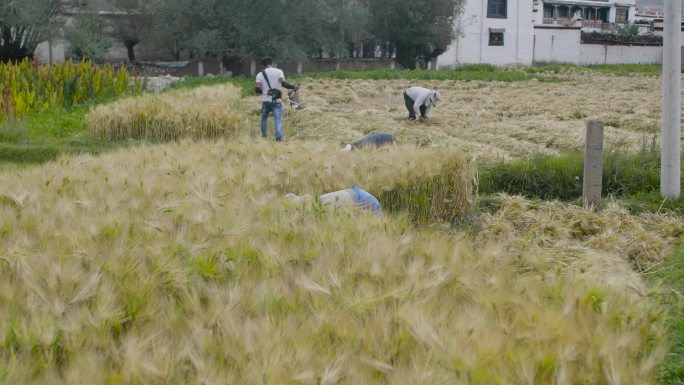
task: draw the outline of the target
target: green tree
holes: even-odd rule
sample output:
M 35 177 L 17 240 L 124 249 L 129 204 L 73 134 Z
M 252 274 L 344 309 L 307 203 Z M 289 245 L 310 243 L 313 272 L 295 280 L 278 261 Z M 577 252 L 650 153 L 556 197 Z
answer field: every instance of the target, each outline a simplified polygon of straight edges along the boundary
M 134 49 L 148 33 L 151 29 L 151 22 L 152 16 L 155 12 L 156 0 L 115 0 L 113 1 L 101 1 L 99 9 L 109 11 L 112 16 L 109 27 L 114 38 L 123 43 L 126 48 L 129 62 L 134 64 L 137 61 Z
M 372 0 L 368 5 L 372 16 L 371 33 L 375 39 L 372 43 L 381 46 L 387 56 L 395 54 L 398 61 L 407 68 L 415 68 L 417 61 L 424 63 L 442 54 L 451 42 L 454 36 L 454 19 L 460 15 L 464 0 Z
M 250 1 L 238 0 L 215 1 L 209 0 L 194 0 L 191 8 L 184 11 L 185 20 L 192 20 L 191 24 L 183 27 L 183 31 L 192 31 L 191 35 L 181 38 L 188 50 L 200 56 L 213 55 L 224 57 L 227 62 L 237 65 L 241 62 L 271 54 L 276 60 L 296 60 L 311 57 L 336 56 L 346 56 L 348 39 L 358 39 L 359 35 L 364 33 L 368 20 L 368 9 L 355 0 L 254 0 Z M 160 20 L 159 35 L 173 36 L 182 29 L 174 28 L 173 23 Z
M 69 43 L 71 52 L 75 57 L 84 58 L 96 59 L 102 55 L 111 45 L 107 39 L 104 30 L 106 26 L 103 19 L 98 16 L 96 12 L 90 12 L 90 9 L 84 7 L 83 12 L 77 13 L 74 17 L 73 23 L 64 26 L 64 37 Z
M 179 60 L 184 53 L 188 53 L 195 48 L 193 42 L 203 28 L 203 23 L 206 18 L 201 13 L 197 6 L 199 1 L 193 0 L 176 0 L 174 1 L 158 1 L 151 9 L 151 23 L 148 36 L 152 44 L 168 50 L 168 51 L 174 59 Z
M 627 24 L 621 24 L 623 25 L 618 24 L 617 31 L 618 36 L 620 36 L 626 38 L 634 37 L 639 35 L 639 26 L 632 22 Z
M 37 45 L 48 33 L 53 25 L 53 20 L 61 5 L 59 0 L 0 0 L 0 61 L 11 61 L 20 60 L 26 57 L 31 57 Z

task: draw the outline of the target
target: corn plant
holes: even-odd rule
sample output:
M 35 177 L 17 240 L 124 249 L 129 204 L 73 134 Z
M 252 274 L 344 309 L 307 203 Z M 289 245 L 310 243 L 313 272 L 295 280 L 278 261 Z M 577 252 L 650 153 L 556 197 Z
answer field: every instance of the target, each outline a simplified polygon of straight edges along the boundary
M 51 108 L 63 108 L 93 100 L 101 100 L 128 93 L 137 93 L 141 91 L 142 87 L 141 83 L 133 78 L 129 72 L 124 68 L 115 69 L 108 65 L 98 66 L 88 60 L 77 63 L 71 61 L 61 64 L 42 66 L 28 60 L 15 63 L 0 63 L 0 117 L 15 117 Z

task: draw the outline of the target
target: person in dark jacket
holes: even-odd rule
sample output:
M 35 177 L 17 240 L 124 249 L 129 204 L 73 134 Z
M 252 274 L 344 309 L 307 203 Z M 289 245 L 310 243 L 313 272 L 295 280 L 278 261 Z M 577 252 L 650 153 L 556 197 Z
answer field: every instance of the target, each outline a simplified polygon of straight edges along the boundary
M 396 140 L 393 134 L 386 133 L 381 132 L 368 135 L 363 138 L 352 143 L 348 145 L 341 151 L 348 152 L 354 149 L 359 149 L 367 147 L 373 147 L 378 148 L 383 146 L 396 144 Z

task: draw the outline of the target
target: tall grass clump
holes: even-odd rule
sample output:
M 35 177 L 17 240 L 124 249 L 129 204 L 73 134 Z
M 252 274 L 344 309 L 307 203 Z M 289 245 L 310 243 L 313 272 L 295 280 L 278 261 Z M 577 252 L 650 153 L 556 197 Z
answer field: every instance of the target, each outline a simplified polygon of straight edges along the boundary
M 479 173 L 479 193 L 489 194 L 499 192 L 549 200 L 558 199 L 569 201 L 581 197 L 584 155 L 580 152 L 567 152 L 557 156 L 536 155 L 528 158 L 488 163 L 481 166 Z M 616 148 L 605 152 L 603 159 L 603 168 L 602 191 L 603 195 L 628 196 L 651 193 L 659 190 L 660 170 L 660 154 L 653 144 L 643 145 L 637 152 L 624 152 Z
M 295 160 L 281 159 L 275 167 L 282 172 L 282 177 L 275 180 L 272 188 L 283 193 L 292 192 L 316 195 L 322 193 L 349 188 L 356 184 L 377 196 L 385 210 L 391 212 L 405 212 L 416 222 L 424 224 L 435 221 L 452 222 L 466 217 L 473 211 L 475 194 L 475 165 L 471 158 L 462 153 L 446 149 L 417 149 L 412 146 L 399 146 L 376 151 L 358 151 L 366 162 L 359 162 L 348 154 L 328 150 L 314 158 L 318 163 L 314 163 L 308 157 L 305 164 L 300 164 Z M 267 148 L 264 153 L 269 154 L 274 150 Z
M 0 63 L 0 117 L 14 117 L 48 109 L 68 107 L 91 100 L 102 100 L 124 94 L 140 91 L 142 87 L 124 68 L 115 69 L 108 65 L 98 66 L 88 60 L 77 63 L 69 61 L 64 64 L 38 65 L 26 59 L 17 63 Z
M 146 146 L 98 156 L 63 157 L 44 166 L 0 173 L 0 330 L 0 382 L 10 384 L 130 384 L 383 384 L 452 383 L 475 384 L 654 384 L 654 371 L 665 352 L 662 308 L 622 256 L 593 241 L 573 247 L 574 238 L 561 231 L 544 233 L 548 242 L 529 242 L 529 231 L 512 231 L 508 237 L 481 237 L 433 226 L 414 226 L 407 212 L 387 210 L 380 216 L 352 207 L 326 209 L 314 203 L 296 204 L 284 198 L 284 192 L 311 193 L 346 187 L 352 182 L 373 192 L 403 180 L 420 180 L 420 174 L 441 171 L 449 153 L 406 146 L 384 152 L 361 151 L 347 155 L 321 143 L 268 144 L 221 140 Z M 500 227 L 519 228 L 526 214 L 514 203 L 496 219 Z M 667 243 L 658 233 L 669 218 L 653 215 L 645 233 Z M 610 219 L 604 226 L 605 236 L 621 236 Z
M 437 221 L 449 222 L 453 223 L 466 218 L 472 213 L 476 184 L 473 161 L 461 154 L 452 154 L 439 158 L 443 160 L 437 171 L 432 173 L 411 173 L 411 177 L 401 179 L 393 188 L 383 190 L 379 197 L 384 203 L 386 208 L 391 211 L 408 211 L 415 222 L 422 223 L 429 223 Z
M 154 141 L 176 140 L 182 138 L 212 138 L 237 136 L 246 126 L 246 117 L 240 107 L 240 90 L 231 85 L 219 85 L 217 86 L 205 86 L 192 89 L 158 94 L 149 94 L 122 99 L 112 103 L 98 106 L 88 113 L 86 117 L 90 132 L 96 137 L 107 140 L 128 139 L 140 139 Z

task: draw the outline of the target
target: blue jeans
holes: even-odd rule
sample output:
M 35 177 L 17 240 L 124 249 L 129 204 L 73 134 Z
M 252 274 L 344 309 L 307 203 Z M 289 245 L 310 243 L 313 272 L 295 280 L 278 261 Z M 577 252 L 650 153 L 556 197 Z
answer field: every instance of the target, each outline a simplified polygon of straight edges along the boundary
M 268 116 L 270 112 L 273 112 L 274 123 L 275 129 L 275 138 L 278 142 L 282 140 L 282 103 L 268 102 L 262 102 L 261 117 L 261 133 L 264 138 L 268 136 Z

